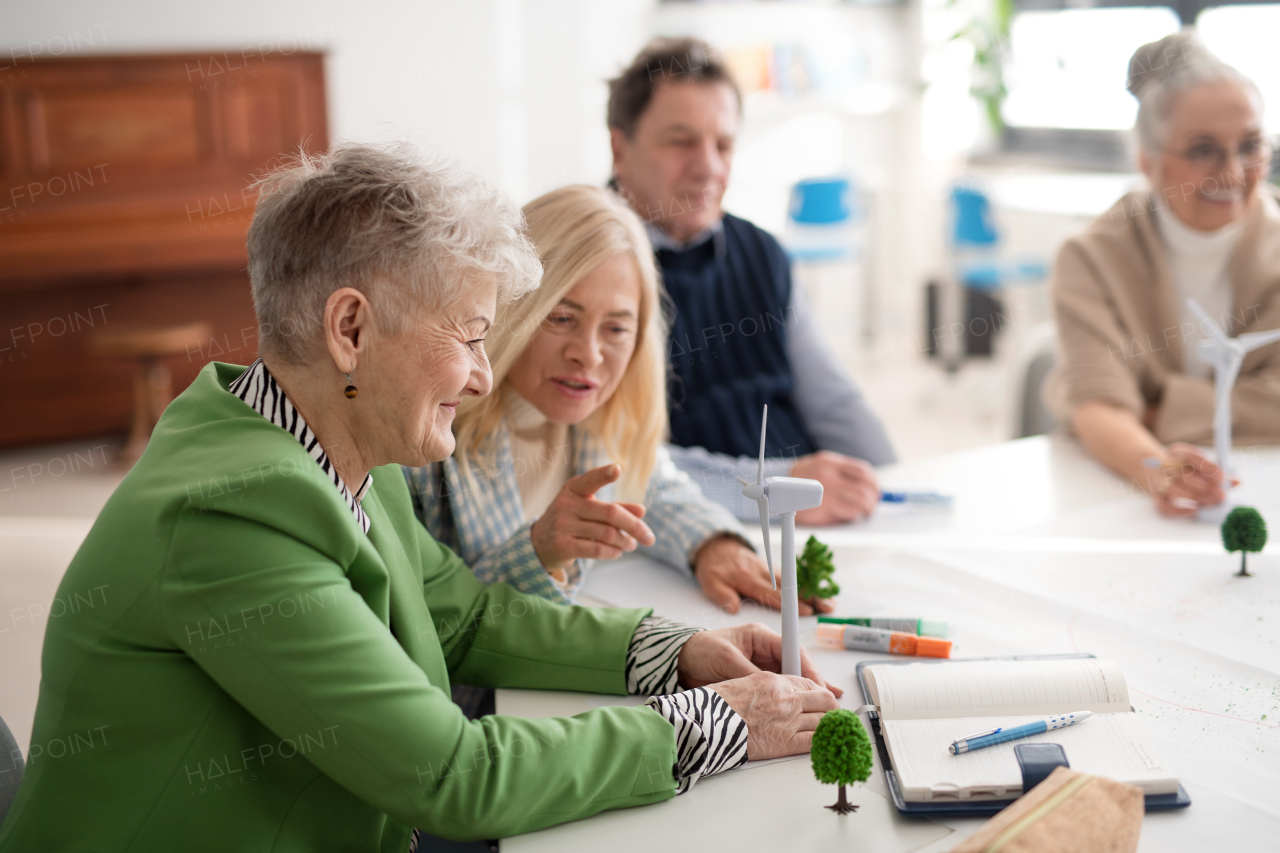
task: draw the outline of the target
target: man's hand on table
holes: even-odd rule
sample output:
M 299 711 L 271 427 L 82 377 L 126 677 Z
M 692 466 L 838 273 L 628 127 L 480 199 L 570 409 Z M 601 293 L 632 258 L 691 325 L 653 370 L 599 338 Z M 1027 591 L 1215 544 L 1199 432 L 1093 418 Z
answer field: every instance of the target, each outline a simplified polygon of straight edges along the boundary
M 879 504 L 880 494 L 873 467 L 864 461 L 830 451 L 819 451 L 799 458 L 789 472 L 789 476 L 817 480 L 824 486 L 823 502 L 819 507 L 801 511 L 796 514 L 796 523 L 803 526 L 819 526 L 848 523 L 870 516 Z
M 709 686 L 744 720 L 748 728 L 748 756 L 751 760 L 784 756 L 808 751 L 814 729 L 824 713 L 838 707 L 837 699 L 844 691 L 824 680 L 813 665 L 806 651 L 801 648 L 801 665 L 803 677 L 778 675 L 781 668 L 781 639 L 778 634 L 758 623 L 695 633 L 683 646 L 677 664 L 680 683 L 687 688 Z
M 699 549 L 694 560 L 695 576 L 707 598 L 729 613 L 738 613 L 743 598 L 749 598 L 777 610 L 781 605 L 781 590 L 772 588 L 766 563 L 762 557 L 735 537 L 726 535 L 711 540 Z M 831 613 L 835 606 L 828 598 L 799 601 L 799 615 L 811 615 L 815 608 L 822 613 Z

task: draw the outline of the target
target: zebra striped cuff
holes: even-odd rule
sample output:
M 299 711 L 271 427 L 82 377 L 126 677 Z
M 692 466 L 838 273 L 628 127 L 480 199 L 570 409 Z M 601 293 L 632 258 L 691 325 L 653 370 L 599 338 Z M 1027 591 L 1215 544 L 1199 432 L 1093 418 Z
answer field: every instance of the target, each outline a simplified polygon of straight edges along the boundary
M 625 667 L 626 688 L 628 693 L 634 695 L 655 695 L 675 693 L 681 689 L 678 683 L 678 658 L 683 646 L 692 635 L 702 630 L 656 616 L 649 616 L 642 620 L 633 634 L 627 653 Z
M 702 687 L 671 695 L 651 697 L 646 703 L 675 726 L 677 749 L 677 795 L 685 793 L 701 778 L 739 767 L 747 761 L 748 730 L 744 720 L 713 689 Z

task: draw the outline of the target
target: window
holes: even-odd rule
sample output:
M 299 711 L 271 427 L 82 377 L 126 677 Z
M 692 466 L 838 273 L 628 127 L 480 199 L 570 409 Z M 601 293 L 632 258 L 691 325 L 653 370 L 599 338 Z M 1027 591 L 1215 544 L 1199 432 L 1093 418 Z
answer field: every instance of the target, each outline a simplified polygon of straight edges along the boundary
M 1280 5 L 1239 5 L 1208 8 L 1198 16 L 1196 26 L 1202 40 L 1210 51 L 1250 78 L 1258 85 L 1268 109 L 1264 119 L 1267 131 L 1272 134 L 1280 132 L 1280 64 L 1276 60 L 1275 33 L 1280 30 Z
M 1126 90 L 1128 60 L 1139 46 L 1177 31 L 1184 24 L 1194 23 L 1206 47 L 1258 83 L 1265 102 L 1274 106 L 1265 119 L 1268 132 L 1280 133 L 1280 66 L 1274 59 L 1273 35 L 1280 26 L 1280 3 L 1238 2 L 1230 6 L 1211 6 L 1212 0 L 1173 0 L 1162 7 L 1129 0 L 1014 0 L 1016 11 L 1010 27 L 1010 60 L 1005 79 L 1009 93 L 1001 110 L 1007 124 L 1001 148 L 1008 153 L 1085 167 L 1126 170 L 1131 168 L 1125 134 L 1136 116 L 1137 102 Z M 1079 8 L 1084 2 L 1097 3 L 1094 8 Z
M 1180 24 L 1177 14 L 1169 7 L 1131 7 L 1027 11 L 1016 14 L 1012 22 L 1010 35 L 1011 61 L 1005 75 L 1009 93 L 1003 105 L 1004 120 L 1013 128 L 1057 128 L 1091 130 L 1123 130 L 1132 127 L 1138 103 L 1125 89 L 1130 57 L 1139 46 L 1178 31 Z

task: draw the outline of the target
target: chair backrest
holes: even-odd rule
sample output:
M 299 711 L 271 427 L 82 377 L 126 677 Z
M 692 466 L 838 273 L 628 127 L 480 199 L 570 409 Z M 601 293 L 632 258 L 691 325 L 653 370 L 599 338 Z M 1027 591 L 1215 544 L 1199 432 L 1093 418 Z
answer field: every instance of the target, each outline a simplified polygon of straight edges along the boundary
M 1045 383 L 1056 362 L 1056 354 L 1052 352 L 1043 352 L 1034 357 L 1028 364 L 1024 380 L 1023 396 L 1020 417 L 1020 438 L 1051 433 L 1056 427 L 1056 421 L 1043 397 Z
M 1044 397 L 1046 382 L 1057 360 L 1057 338 L 1055 324 L 1049 321 L 1036 324 L 1023 332 L 1012 363 L 1013 393 L 1014 404 L 1012 434 L 1015 439 L 1050 433 L 1057 428 L 1056 420 Z
M 843 178 L 804 179 L 792 187 L 788 214 L 791 222 L 802 225 L 835 225 L 847 222 L 856 216 L 855 201 L 855 189 L 849 180 Z
M 25 768 L 22 751 L 4 721 L 0 717 L 0 824 L 1 826 L 15 796 Z
M 994 224 L 990 201 L 984 193 L 970 186 L 958 185 L 952 188 L 953 220 L 952 241 L 957 248 L 971 247 L 990 247 L 998 242 L 999 236 Z

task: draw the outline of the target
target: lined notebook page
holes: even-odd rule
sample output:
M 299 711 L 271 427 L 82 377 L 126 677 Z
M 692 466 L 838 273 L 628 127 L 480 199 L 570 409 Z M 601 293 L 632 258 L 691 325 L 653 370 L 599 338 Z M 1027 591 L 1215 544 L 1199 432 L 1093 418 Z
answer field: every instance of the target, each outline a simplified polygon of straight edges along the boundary
M 881 720 L 936 719 L 998 715 L 1048 715 L 1084 710 L 1100 713 L 1130 711 L 1130 699 L 1120 667 L 1111 661 L 1084 658 L 1036 661 L 981 661 L 928 664 L 883 665 L 867 667 L 866 675 L 873 702 L 879 706 Z M 974 725 L 961 734 L 978 730 Z
M 885 736 L 906 801 L 944 801 L 974 798 L 1008 798 L 1021 792 L 1021 773 L 1012 747 L 1026 743 L 1060 743 L 1073 770 L 1101 775 L 1141 787 L 1148 794 L 1173 793 L 1179 788 L 1175 773 L 1166 763 L 1134 713 L 1113 713 L 1093 716 L 1078 724 L 953 757 L 947 750 L 949 743 L 983 728 L 1010 727 L 1043 718 L 1039 716 L 999 716 L 942 720 L 903 720 L 883 722 Z

